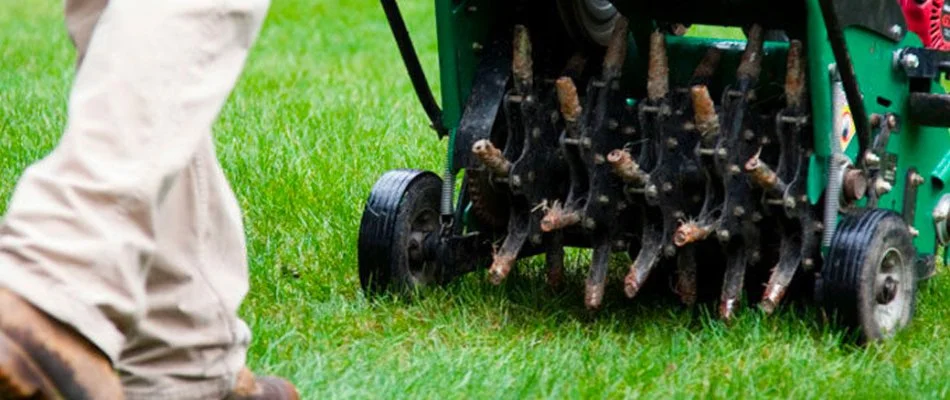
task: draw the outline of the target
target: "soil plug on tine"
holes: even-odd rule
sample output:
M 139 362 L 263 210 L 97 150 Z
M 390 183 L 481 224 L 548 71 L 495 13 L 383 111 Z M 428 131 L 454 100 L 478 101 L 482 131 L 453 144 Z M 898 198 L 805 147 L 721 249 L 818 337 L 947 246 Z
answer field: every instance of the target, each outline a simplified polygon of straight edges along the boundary
M 624 291 L 627 297 L 631 298 L 635 297 L 645 282 L 652 270 L 658 262 L 662 250 L 660 233 L 650 227 L 646 227 L 641 249 L 634 261 L 630 266 L 629 271 L 624 280 Z
M 656 30 L 650 37 L 650 49 L 648 69 L 648 79 L 647 88 L 648 98 L 653 101 L 658 101 L 667 95 L 669 91 L 669 68 L 664 34 Z
M 649 179 L 649 175 L 640 169 L 638 164 L 632 158 L 628 151 L 617 149 L 610 152 L 606 159 L 613 169 L 614 173 L 618 175 L 623 181 L 628 183 L 645 184 Z
M 578 98 L 577 89 L 572 79 L 568 77 L 561 77 L 555 82 L 556 90 L 559 102 L 559 109 L 563 117 L 567 123 L 568 135 L 571 137 L 576 137 L 579 135 L 577 123 L 583 111 Z
M 747 265 L 746 264 L 746 256 L 744 248 L 736 250 L 728 260 L 722 288 L 719 312 L 722 319 L 728 321 L 732 320 L 739 303 L 739 298 L 742 291 Z
M 711 225 L 701 224 L 694 222 L 686 222 L 678 227 L 674 234 L 673 242 L 678 247 L 683 247 L 688 244 L 706 239 L 710 234 L 714 232 L 714 227 Z
M 802 259 L 799 252 L 800 244 L 793 241 L 783 240 L 782 247 L 780 253 L 780 261 L 773 271 L 765 290 L 759 306 L 766 314 L 772 314 L 777 307 L 784 296 L 790 282 L 801 263 Z
M 616 21 L 604 60 L 603 70 L 604 79 L 608 81 L 615 78 L 619 77 L 627 54 L 627 50 L 628 22 L 626 18 L 621 16 Z
M 557 202 L 555 202 L 547 211 L 540 223 L 542 232 L 550 232 L 574 225 L 580 222 L 581 218 L 580 214 L 576 211 L 566 209 Z
M 489 272 L 489 278 L 492 283 L 496 285 L 500 284 L 508 275 L 512 269 L 521 250 L 529 234 L 529 223 L 530 219 L 529 215 L 513 215 L 509 221 L 508 228 L 508 233 L 501 247 L 493 256 L 493 262 L 490 267 Z
M 746 48 L 742 55 L 737 75 L 740 80 L 746 79 L 751 80 L 756 80 L 760 77 L 761 69 L 763 42 L 763 31 L 760 25 L 756 24 L 751 27 L 748 33 Z
M 789 108 L 797 108 L 801 106 L 802 101 L 805 88 L 805 74 L 802 56 L 802 43 L 798 40 L 792 40 L 789 46 L 787 61 L 785 88 L 786 101 Z
M 526 27 L 522 25 L 516 25 L 514 29 L 514 44 L 513 52 L 512 67 L 514 78 L 515 89 L 517 93 L 526 94 L 532 90 L 533 80 L 533 72 L 532 45 L 529 33 Z
M 609 241 L 603 240 L 594 248 L 588 279 L 587 277 L 585 292 L 585 306 L 590 310 L 594 310 L 599 309 L 602 303 L 605 288 L 608 266 L 609 257 L 611 250 L 611 246 Z
M 472 153 L 495 175 L 502 177 L 508 176 L 512 164 L 505 158 L 500 149 L 496 148 L 489 139 L 483 139 L 476 142 L 472 148 Z
M 690 90 L 694 113 L 694 121 L 698 131 L 703 138 L 703 142 L 708 145 L 714 143 L 713 139 L 719 134 L 720 125 L 718 116 L 715 109 L 715 106 L 707 87 L 703 85 L 695 85 Z
M 782 197 L 787 189 L 787 184 L 763 161 L 759 157 L 761 153 L 757 153 L 745 163 L 745 169 L 748 173 L 751 181 L 765 190 L 771 192 L 776 195 Z

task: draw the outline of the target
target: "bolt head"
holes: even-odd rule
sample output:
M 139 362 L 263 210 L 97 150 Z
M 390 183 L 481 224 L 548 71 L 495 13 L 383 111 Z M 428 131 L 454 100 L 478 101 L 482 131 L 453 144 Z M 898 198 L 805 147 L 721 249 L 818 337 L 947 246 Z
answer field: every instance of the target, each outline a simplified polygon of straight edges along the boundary
M 903 33 L 903 28 L 899 25 L 894 24 L 889 30 L 890 35 L 891 34 L 894 39 L 900 39 Z
M 720 241 L 725 242 L 729 241 L 731 236 L 729 231 L 724 229 L 722 230 L 717 231 L 717 236 Z
M 584 227 L 590 230 L 593 230 L 596 226 L 596 222 L 591 218 L 586 218 L 584 221 Z
M 917 68 L 920 63 L 918 56 L 911 54 L 905 54 L 901 59 L 901 65 L 906 68 L 913 69 Z

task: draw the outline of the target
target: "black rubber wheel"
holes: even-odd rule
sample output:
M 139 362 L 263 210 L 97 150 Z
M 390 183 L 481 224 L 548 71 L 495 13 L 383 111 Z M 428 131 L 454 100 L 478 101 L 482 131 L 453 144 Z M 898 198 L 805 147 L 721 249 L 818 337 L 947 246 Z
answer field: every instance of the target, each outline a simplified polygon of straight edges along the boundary
M 582 45 L 592 47 L 606 47 L 612 34 L 617 19 L 620 15 L 613 4 L 608 0 L 557 0 L 558 10 L 569 36 Z
M 380 294 L 384 292 L 405 293 L 415 288 L 440 283 L 441 275 L 437 263 L 429 258 L 424 248 L 426 237 L 431 234 L 438 234 L 440 227 L 439 203 L 442 183 L 441 178 L 432 172 L 404 169 L 387 171 L 375 184 L 367 201 L 361 221 L 358 243 L 359 276 L 362 289 L 371 295 Z
M 916 251 L 907 225 L 899 215 L 892 211 L 883 209 L 870 209 L 842 219 L 833 237 L 827 259 L 822 268 L 816 294 L 826 311 L 835 312 L 838 321 L 846 328 L 856 330 L 860 337 L 859 341 L 865 343 L 890 338 L 909 324 L 914 315 L 917 289 L 916 268 Z

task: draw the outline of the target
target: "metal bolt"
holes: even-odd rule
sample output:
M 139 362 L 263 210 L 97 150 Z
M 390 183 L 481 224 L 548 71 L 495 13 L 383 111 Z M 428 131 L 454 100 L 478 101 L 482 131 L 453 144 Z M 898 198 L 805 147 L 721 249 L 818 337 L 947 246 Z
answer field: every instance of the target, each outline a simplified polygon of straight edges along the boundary
M 757 250 L 756 250 L 751 253 L 750 258 L 753 263 L 760 261 L 761 257 L 761 253 Z
M 886 120 L 887 124 L 890 129 L 895 129 L 897 125 L 897 118 L 895 115 L 891 114 L 889 115 L 888 115 Z
M 924 183 L 924 179 L 920 174 L 915 172 L 911 176 L 910 180 L 912 185 L 916 186 L 920 186 Z
M 823 223 L 819 222 L 815 222 L 814 225 L 814 231 L 819 232 L 823 231 L 824 230 L 824 226 Z
M 610 198 L 606 195 L 600 195 L 598 198 L 598 202 L 602 204 L 606 204 L 610 202 Z
M 805 258 L 802 263 L 805 268 L 810 268 L 814 266 L 814 259 L 810 258 Z
M 720 241 L 725 242 L 726 242 L 730 240 L 730 231 L 724 229 L 722 230 L 717 231 L 717 236 Z
M 733 210 L 733 212 L 734 216 L 739 217 L 743 216 L 745 214 L 745 210 L 744 207 L 740 206 L 736 206 Z
M 755 222 L 760 222 L 763 218 L 762 214 L 758 212 L 754 212 L 751 216 L 752 221 Z
M 537 245 L 542 243 L 542 236 L 539 234 L 535 234 L 531 236 L 531 242 Z
M 910 69 L 914 69 L 918 67 L 920 63 L 918 56 L 914 54 L 906 54 L 901 57 L 901 65 L 906 68 Z
M 527 180 L 530 184 L 530 182 L 534 182 L 535 178 L 535 174 L 534 171 L 529 171 L 527 174 Z
M 743 136 L 745 140 L 750 141 L 755 138 L 755 133 L 751 130 L 748 129 L 744 131 Z
M 669 138 L 667 141 L 667 145 L 668 149 L 674 149 L 678 146 L 678 142 L 677 139 L 673 138 Z
M 673 187 L 672 183 L 668 182 L 664 182 L 662 185 L 662 188 L 664 192 L 668 193 L 673 191 Z
M 539 139 L 541 136 L 541 129 L 537 127 L 536 127 L 532 129 L 531 134 L 534 139 Z
M 628 207 L 627 206 L 626 202 L 622 201 L 618 201 L 616 205 L 618 210 L 623 210 Z
M 672 245 L 668 245 L 664 247 L 664 252 L 666 257 L 672 257 L 676 255 L 676 247 Z
M 874 187 L 875 191 L 879 194 L 884 194 L 890 192 L 892 189 L 892 185 L 888 182 L 882 178 L 878 178 L 875 182 Z
M 619 249 L 623 249 L 627 247 L 627 243 L 623 240 L 616 240 L 614 244 L 615 248 Z
M 740 167 L 738 165 L 732 164 L 728 166 L 728 173 L 731 175 L 736 175 L 740 173 L 741 171 Z
M 766 145 L 770 144 L 771 140 L 767 136 L 763 136 L 762 138 L 761 136 L 760 142 L 762 145 Z
M 889 30 L 889 32 L 895 40 L 899 40 L 900 39 L 903 32 L 902 26 L 894 24 Z
M 520 184 L 522 184 L 520 175 L 512 175 L 511 178 L 511 185 L 517 187 L 522 185 Z
M 681 211 L 676 211 L 673 213 L 673 217 L 676 219 L 681 219 L 685 218 L 685 213 L 684 213 Z
M 635 128 L 631 126 L 626 126 L 622 129 L 622 133 L 626 135 L 634 135 L 636 132 Z
M 919 236 L 920 233 L 919 230 L 911 226 L 911 227 L 908 228 L 910 235 L 915 238 Z
M 471 5 L 466 8 L 467 12 L 472 13 L 476 12 L 478 10 L 477 6 L 473 5 Z
M 584 137 L 581 142 L 584 147 L 589 149 L 592 145 L 591 139 L 588 137 Z
M 596 223 L 593 218 L 586 218 L 584 221 L 584 227 L 590 230 L 591 230 L 595 229 L 596 225 Z
M 645 195 L 646 197 L 655 198 L 658 194 L 657 188 L 655 185 L 651 184 L 645 190 Z
M 472 45 L 472 49 L 477 52 L 481 51 L 483 49 L 483 45 L 481 43 L 477 42 L 473 42 Z
M 796 202 L 794 198 L 790 196 L 788 196 L 784 198 L 784 207 L 790 209 L 792 209 L 796 207 Z
M 865 163 L 869 166 L 876 166 L 880 164 L 880 157 L 875 154 L 871 152 L 869 152 L 865 154 Z
M 728 154 L 726 149 L 724 148 L 719 148 L 717 151 L 717 155 L 721 158 L 726 158 Z
M 598 165 L 604 164 L 606 162 L 606 158 L 601 154 L 595 154 L 593 158 L 594 159 L 594 163 Z
M 608 120 L 608 128 L 611 130 L 616 130 L 619 126 L 619 122 L 615 119 L 612 119 Z

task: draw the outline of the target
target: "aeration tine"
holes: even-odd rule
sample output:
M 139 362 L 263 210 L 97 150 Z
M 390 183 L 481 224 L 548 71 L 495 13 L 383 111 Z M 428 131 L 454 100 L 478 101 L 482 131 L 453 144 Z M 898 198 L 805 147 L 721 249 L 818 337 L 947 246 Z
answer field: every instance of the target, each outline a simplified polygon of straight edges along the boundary
M 751 27 L 748 33 L 746 47 L 741 58 L 737 76 L 740 80 L 745 79 L 758 79 L 761 71 L 761 67 L 763 39 L 763 30 L 760 25 L 756 24 Z
M 676 268 L 677 281 L 675 289 L 681 300 L 686 305 L 691 306 L 696 303 L 697 295 L 697 267 L 695 257 L 695 247 L 689 247 L 677 253 L 677 270 Z
M 474 143 L 472 149 L 472 153 L 493 173 L 498 176 L 507 176 L 511 167 L 511 163 L 505 158 L 500 149 L 496 148 L 489 139 L 483 139 Z
M 576 123 L 580 117 L 583 110 L 580 104 L 575 84 L 571 78 L 565 76 L 557 79 L 555 85 L 559 102 L 559 108 L 562 115 L 568 123 Z
M 603 66 L 603 79 L 607 81 L 617 78 L 621 75 L 623 65 L 626 57 L 627 51 L 628 21 L 624 16 L 617 18 L 611 38 L 608 44 Z
M 802 43 L 798 40 L 792 40 L 788 50 L 785 86 L 786 103 L 790 107 L 800 107 L 803 98 L 805 83 L 805 75 L 804 62 L 802 52 Z
M 609 257 L 611 249 L 609 242 L 601 242 L 594 248 L 589 275 L 586 281 L 585 290 L 585 306 L 590 310 L 595 310 L 601 308 L 604 293 L 607 274 Z
M 720 125 L 718 116 L 715 109 L 715 105 L 707 88 L 705 85 L 694 85 L 690 90 L 694 113 L 694 122 L 700 134 L 707 142 L 719 134 Z
M 578 211 L 565 208 L 559 203 L 555 202 L 547 211 L 545 215 L 540 222 L 541 230 L 544 232 L 550 232 L 565 228 L 576 224 L 580 222 L 581 216 Z
M 627 151 L 620 149 L 615 149 L 608 154 L 607 159 L 612 168 L 614 173 L 620 177 L 626 183 L 645 184 L 649 179 L 649 174 L 641 170 L 638 164 L 633 160 L 631 155 Z
M 530 35 L 526 27 L 522 25 L 516 25 L 514 28 L 514 37 L 512 67 L 514 77 L 515 91 L 521 94 L 527 94 L 532 90 L 533 80 L 533 71 L 532 44 L 530 39 Z
M 740 249 L 728 258 L 727 263 L 727 267 L 724 278 L 720 302 L 720 317 L 724 320 L 731 321 L 739 304 L 739 298 L 742 291 L 745 274 L 747 266 L 746 261 L 745 249 Z
M 661 250 L 660 241 L 656 239 L 645 242 L 634 261 L 630 266 L 629 271 L 624 280 L 624 289 L 625 295 L 629 298 L 635 297 L 640 290 L 654 268 L 659 261 Z M 649 234 L 659 236 L 659 232 L 654 232 Z
M 651 33 L 650 42 L 650 48 L 648 70 L 648 81 L 647 86 L 648 98 L 653 101 L 657 101 L 665 97 L 669 91 L 669 68 L 665 40 L 665 35 L 658 31 Z

